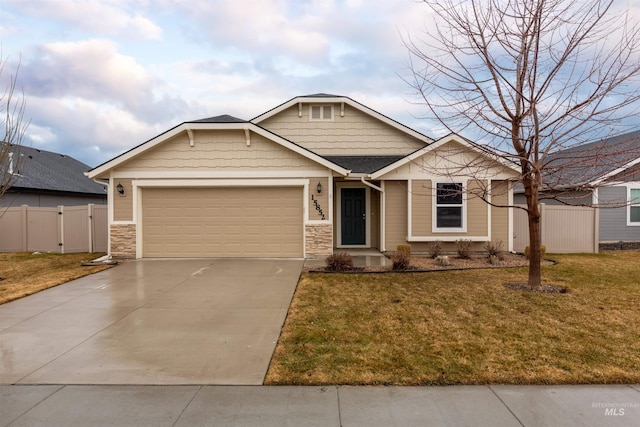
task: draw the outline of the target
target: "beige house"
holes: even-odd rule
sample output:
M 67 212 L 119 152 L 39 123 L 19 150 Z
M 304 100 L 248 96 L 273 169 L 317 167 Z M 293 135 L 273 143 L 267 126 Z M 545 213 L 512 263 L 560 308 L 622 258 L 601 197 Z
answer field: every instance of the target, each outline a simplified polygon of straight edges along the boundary
M 497 206 L 512 204 L 511 181 L 517 177 L 517 170 L 488 151 L 456 135 L 433 140 L 347 97 L 323 94 L 297 97 L 249 121 L 223 116 L 183 123 L 88 172 L 90 178 L 108 183 L 110 255 L 116 257 L 304 257 L 325 256 L 338 249 L 375 248 L 382 252 L 395 251 L 398 244 L 411 244 L 414 252 L 427 251 L 430 241 L 453 242 L 462 239 L 473 240 L 478 250 L 490 240 L 500 240 L 511 250 L 512 210 Z

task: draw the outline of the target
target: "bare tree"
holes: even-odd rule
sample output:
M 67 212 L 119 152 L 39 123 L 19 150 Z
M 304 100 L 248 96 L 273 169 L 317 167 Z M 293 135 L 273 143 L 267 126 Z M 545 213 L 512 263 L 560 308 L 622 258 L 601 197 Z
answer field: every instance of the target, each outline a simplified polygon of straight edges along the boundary
M 0 115 L 2 119 L 0 133 L 2 139 L 0 139 L 0 201 L 4 194 L 13 184 L 19 175 L 21 163 L 20 148 L 23 142 L 24 135 L 29 124 L 24 118 L 26 103 L 25 96 L 21 93 L 16 93 L 17 87 L 19 64 L 17 65 L 14 73 L 7 74 L 7 68 L 8 60 L 4 58 L 0 55 L 0 84 L 4 85 L 4 89 L 0 95 Z
M 424 0 L 434 19 L 426 31 L 426 39 L 407 38 L 405 42 L 410 54 L 410 78 L 405 80 L 417 91 L 430 116 L 436 119 L 451 132 L 470 134 L 487 145 L 502 158 L 517 164 L 527 203 L 530 246 L 529 287 L 540 288 L 541 237 L 539 199 L 540 191 L 553 190 L 553 183 L 545 178 L 550 175 L 558 177 L 558 163 L 552 162 L 554 153 L 582 141 L 605 135 L 620 127 L 623 119 L 637 113 L 637 104 L 640 99 L 640 27 L 624 13 L 615 13 L 613 0 Z

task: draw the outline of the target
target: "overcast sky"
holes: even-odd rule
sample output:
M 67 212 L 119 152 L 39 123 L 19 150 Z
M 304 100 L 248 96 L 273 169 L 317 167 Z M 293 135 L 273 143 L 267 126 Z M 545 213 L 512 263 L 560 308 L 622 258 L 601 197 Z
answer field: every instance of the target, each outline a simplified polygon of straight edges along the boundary
M 225 114 L 248 120 L 296 96 L 322 92 L 348 96 L 378 111 L 430 135 L 432 130 L 416 117 L 423 111 L 410 102 L 412 91 L 397 74 L 406 74 L 407 54 L 399 34 L 422 31 L 426 7 L 411 0 L 13 0 L 0 0 L 0 33 L 3 57 L 12 65 L 21 60 L 19 80 L 27 99 L 27 115 L 31 120 L 27 143 L 34 147 L 71 155 L 93 167 L 184 121 Z
M 27 98 L 27 115 L 31 120 L 26 143 L 34 147 L 71 155 L 93 167 L 185 121 L 226 114 L 248 120 L 296 96 L 322 92 L 348 96 L 432 137 L 441 136 L 442 132 L 419 117 L 426 111 L 415 102 L 412 90 L 398 75 L 407 76 L 407 54 L 401 35 L 419 36 L 425 28 L 427 7 L 414 0 L 0 0 L 0 37 L 3 58 L 8 59 L 6 71 L 12 71 L 20 59 L 19 81 Z

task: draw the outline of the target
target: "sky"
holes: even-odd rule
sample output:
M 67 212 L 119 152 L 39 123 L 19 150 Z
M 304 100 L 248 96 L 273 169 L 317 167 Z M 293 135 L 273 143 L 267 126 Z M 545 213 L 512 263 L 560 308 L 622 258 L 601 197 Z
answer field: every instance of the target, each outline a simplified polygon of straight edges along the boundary
M 18 83 L 24 92 L 27 103 L 26 115 L 31 121 L 24 142 L 35 148 L 67 154 L 93 167 L 185 121 L 226 114 L 248 120 L 296 96 L 317 93 L 344 95 L 431 136 L 430 126 L 418 118 L 423 111 L 415 102 L 412 90 L 400 76 L 407 75 L 408 54 L 401 35 L 422 30 L 426 7 L 413 0 L 0 0 L 0 39 L 6 74 L 14 71 L 19 60 Z
M 402 38 L 423 36 L 429 20 L 427 7 L 416 0 L 0 0 L 0 57 L 6 62 L 4 74 L 15 72 L 19 62 L 18 83 L 27 101 L 26 117 L 30 119 L 25 143 L 35 148 L 66 154 L 94 167 L 185 121 L 226 114 L 248 120 L 299 95 L 326 93 L 347 96 L 431 137 L 440 137 L 447 131 L 425 119 L 426 107 L 419 105 L 415 92 L 403 79 L 410 77 L 408 67 L 409 55 Z M 620 7 L 633 6 L 636 15 L 640 16 L 637 0 L 620 0 Z

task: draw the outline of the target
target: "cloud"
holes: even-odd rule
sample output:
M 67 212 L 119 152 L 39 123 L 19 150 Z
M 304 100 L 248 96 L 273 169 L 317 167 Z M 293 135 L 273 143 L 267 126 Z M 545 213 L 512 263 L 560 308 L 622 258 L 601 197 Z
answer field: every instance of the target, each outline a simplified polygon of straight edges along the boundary
M 3 0 L 5 6 L 32 16 L 58 20 L 70 27 L 76 29 L 81 29 L 90 33 L 108 36 L 116 36 L 134 39 L 162 39 L 163 30 L 154 22 L 140 13 L 132 10 L 141 2 L 124 0 L 108 2 L 93 0 Z
M 95 101 L 106 102 L 120 107 L 135 115 L 150 121 L 157 122 L 172 118 L 186 106 L 186 102 L 178 97 L 163 93 L 164 83 L 154 77 L 132 57 L 119 53 L 116 43 L 108 40 L 93 40 L 52 43 L 37 47 L 35 54 L 30 55 L 30 59 L 23 60 L 20 77 L 28 93 L 36 93 L 44 97 L 75 97 Z

